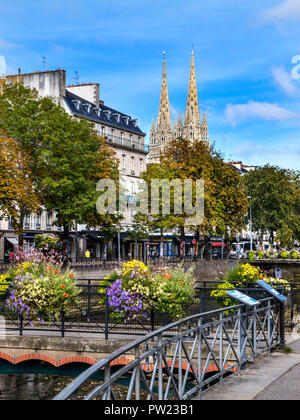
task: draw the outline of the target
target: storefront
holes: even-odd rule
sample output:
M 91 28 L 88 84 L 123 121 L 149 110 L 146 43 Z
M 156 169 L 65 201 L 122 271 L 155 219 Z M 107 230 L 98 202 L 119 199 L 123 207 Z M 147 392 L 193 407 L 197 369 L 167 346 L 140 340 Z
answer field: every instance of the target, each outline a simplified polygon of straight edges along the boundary
M 18 249 L 19 242 L 18 241 L 16 238 L 9 237 L 5 237 L 4 240 L 4 261 L 7 262 L 11 259 L 10 258 L 11 254 L 13 254 L 17 253 Z

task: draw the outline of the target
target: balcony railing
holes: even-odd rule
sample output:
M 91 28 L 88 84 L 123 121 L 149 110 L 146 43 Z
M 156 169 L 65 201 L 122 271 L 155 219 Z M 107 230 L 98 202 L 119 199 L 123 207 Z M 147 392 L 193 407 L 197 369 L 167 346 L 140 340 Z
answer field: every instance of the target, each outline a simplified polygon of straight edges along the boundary
M 106 137 L 109 143 L 125 147 L 132 149 L 135 149 L 141 151 L 147 152 L 149 151 L 149 147 L 142 142 L 140 142 L 124 138 L 116 136 L 108 135 L 104 136 Z

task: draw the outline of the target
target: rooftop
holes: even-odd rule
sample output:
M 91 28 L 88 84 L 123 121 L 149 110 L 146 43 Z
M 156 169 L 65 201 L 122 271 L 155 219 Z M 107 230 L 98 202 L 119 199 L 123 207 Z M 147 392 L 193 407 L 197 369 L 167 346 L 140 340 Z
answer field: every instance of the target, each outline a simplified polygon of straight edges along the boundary
M 98 123 L 108 125 L 115 128 L 133 133 L 141 136 L 145 136 L 146 134 L 142 132 L 138 125 L 138 120 L 131 117 L 118 111 L 108 107 L 103 104 L 102 101 L 99 101 L 99 107 L 97 107 L 92 103 L 66 90 L 66 95 L 64 99 L 72 114 L 78 116 L 86 118 Z

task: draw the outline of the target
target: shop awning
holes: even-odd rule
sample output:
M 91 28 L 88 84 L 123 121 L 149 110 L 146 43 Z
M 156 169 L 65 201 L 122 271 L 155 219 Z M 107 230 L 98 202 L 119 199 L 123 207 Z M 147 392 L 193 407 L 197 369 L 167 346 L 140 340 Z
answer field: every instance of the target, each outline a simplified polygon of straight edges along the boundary
M 93 232 L 88 232 L 87 235 L 89 238 L 94 239 L 100 239 L 103 237 L 101 236 L 100 236 L 99 232 L 95 232 L 91 231 Z
M 222 242 L 213 242 L 210 244 L 214 247 L 222 247 Z
M 17 239 L 13 238 L 4 238 L 11 243 L 13 245 L 18 245 L 19 243 Z

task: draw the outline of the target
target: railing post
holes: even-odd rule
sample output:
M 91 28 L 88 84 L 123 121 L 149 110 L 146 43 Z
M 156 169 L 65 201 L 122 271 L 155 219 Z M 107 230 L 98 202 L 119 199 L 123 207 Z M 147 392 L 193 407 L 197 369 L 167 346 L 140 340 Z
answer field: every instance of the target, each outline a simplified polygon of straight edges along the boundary
M 198 370 L 197 374 L 200 386 L 201 386 L 202 380 L 202 317 L 200 317 L 198 321 L 198 340 L 199 338 L 198 345 Z M 200 387 L 198 394 L 198 400 L 201 400 L 202 398 L 202 388 Z
M 154 309 L 152 309 L 150 314 L 151 330 L 153 333 L 155 330 L 155 314 Z
M 239 351 L 239 372 L 246 369 L 246 361 L 247 357 L 246 352 L 246 347 L 245 343 L 247 338 L 246 335 L 246 329 L 245 310 L 245 306 L 243 306 L 243 307 L 239 309 L 239 334 L 238 341 L 239 347 L 238 345 Z
M 61 324 L 61 337 L 64 338 L 65 336 L 65 315 L 64 311 L 62 311 L 61 316 L 62 317 Z
M 105 367 L 105 374 L 104 372 L 105 381 L 109 381 L 111 376 L 111 369 L 110 364 Z M 103 397 L 104 400 L 111 400 L 111 387 L 109 386 L 105 392 L 105 395 Z
M 20 311 L 18 316 L 19 318 L 19 334 L 22 338 L 23 334 L 23 316 L 21 312 Z
M 159 358 L 158 365 L 158 400 L 161 401 L 163 400 L 163 358 L 162 354 L 163 350 L 162 345 L 162 335 L 160 334 L 158 338 L 158 352 L 157 357 Z
M 91 281 L 92 280 L 88 279 L 88 299 L 87 314 L 88 322 L 90 322 L 91 305 Z
M 257 353 L 257 339 L 256 335 L 257 325 L 257 309 L 256 305 L 253 309 L 253 317 L 252 334 L 252 343 L 254 350 L 255 356 L 254 363 L 256 363 Z
M 279 344 L 280 349 L 282 349 L 284 348 L 286 344 L 285 333 L 285 307 L 283 302 L 280 302 L 279 307 L 280 314 L 279 317 L 280 326 L 279 324 L 280 334 L 280 346 Z
M 274 331 L 274 322 L 272 317 L 271 300 L 272 299 L 269 299 L 268 304 L 268 309 L 267 313 L 268 319 L 268 348 L 270 354 L 272 351 L 272 347 Z
M 293 322 L 294 318 L 294 310 L 295 294 L 294 285 L 291 285 L 291 331 L 293 331 L 294 326 Z
M 183 377 L 182 366 L 183 362 L 182 357 L 182 350 L 183 352 L 182 345 L 182 341 L 183 337 L 181 336 L 182 332 L 182 326 L 180 325 L 178 329 L 178 334 L 180 335 L 179 339 L 178 354 L 178 386 L 179 400 L 182 400 L 183 395 L 183 391 L 182 387 L 183 383 Z
M 224 314 L 222 311 L 220 314 L 220 328 L 219 345 L 220 343 L 219 352 L 219 362 L 221 371 L 220 382 L 220 386 L 223 386 L 223 318 Z
M 140 365 L 139 365 L 134 369 L 136 369 L 135 384 L 135 398 L 138 402 L 140 399 Z M 140 352 L 139 347 L 138 345 L 135 349 L 135 356 L 136 360 L 138 360 L 140 356 Z
M 105 290 L 105 339 L 108 340 L 109 330 L 109 307 L 108 302 L 107 287 Z

